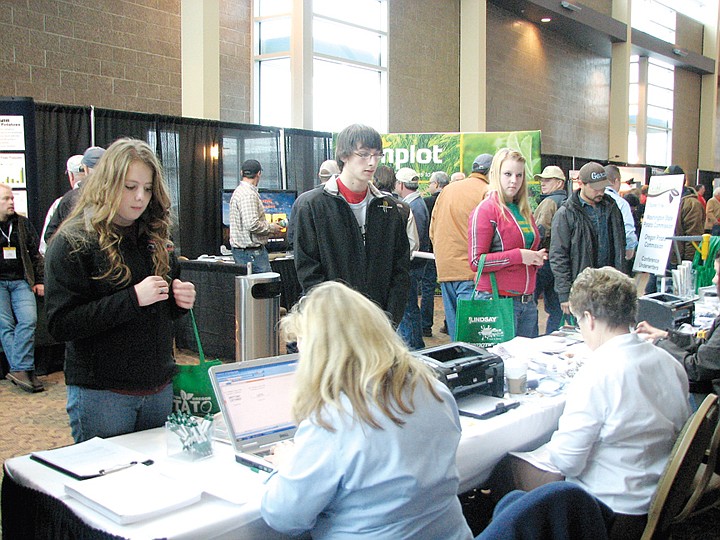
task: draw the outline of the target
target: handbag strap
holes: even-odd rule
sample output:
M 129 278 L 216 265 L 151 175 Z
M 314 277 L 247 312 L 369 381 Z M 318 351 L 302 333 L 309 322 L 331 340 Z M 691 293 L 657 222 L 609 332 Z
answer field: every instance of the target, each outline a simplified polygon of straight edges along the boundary
M 574 327 L 577 327 L 577 321 L 575 317 L 571 314 L 570 315 L 563 313 L 562 317 L 561 318 L 560 325 L 562 326 L 565 324 L 567 324 Z
M 478 268 L 475 281 L 473 292 L 473 297 L 474 299 L 478 291 L 477 290 L 478 284 L 484 267 L 487 254 L 482 254 L 479 259 L 478 264 Z M 499 294 L 497 286 L 495 274 L 494 272 L 490 272 L 490 279 L 492 290 L 493 300 L 499 300 Z
M 194 315 L 193 309 L 190 309 L 189 311 L 191 318 L 192 325 L 197 344 L 198 348 L 199 358 L 200 364 L 205 363 L 205 357 L 201 342 L 199 335 L 198 329 Z

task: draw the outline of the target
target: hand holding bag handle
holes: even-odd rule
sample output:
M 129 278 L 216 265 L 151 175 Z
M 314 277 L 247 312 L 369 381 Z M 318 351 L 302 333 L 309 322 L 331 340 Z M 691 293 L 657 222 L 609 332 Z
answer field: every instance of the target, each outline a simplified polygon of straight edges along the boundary
M 487 254 L 483 253 L 480 257 L 478 261 L 478 266 L 473 292 L 473 299 L 477 299 L 476 298 L 478 291 L 478 286 L 481 275 L 484 267 Z M 492 300 L 499 300 L 500 298 L 497 286 L 495 273 L 490 271 L 490 279 L 492 291 Z
M 469 299 L 457 299 L 456 326 L 454 340 L 478 344 L 487 347 L 512 339 L 515 335 L 514 312 L 514 300 L 510 298 L 500 298 L 494 273 L 490 272 L 490 280 L 492 288 L 492 299 L 477 299 L 477 286 L 485 264 L 486 254 L 482 254 L 479 260 L 474 291 Z
M 184 412 L 199 416 L 203 416 L 207 414 L 214 414 L 220 410 L 208 374 L 210 366 L 222 364 L 220 360 L 206 360 L 193 310 L 189 310 L 193 330 L 198 348 L 199 364 L 177 364 L 176 368 L 177 372 L 173 379 L 173 411 L 178 412 Z

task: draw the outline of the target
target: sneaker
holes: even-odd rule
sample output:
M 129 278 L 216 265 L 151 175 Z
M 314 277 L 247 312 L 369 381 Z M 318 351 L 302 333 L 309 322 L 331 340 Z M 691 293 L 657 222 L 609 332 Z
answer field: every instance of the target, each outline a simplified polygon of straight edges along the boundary
M 423 328 L 422 331 L 422 336 L 425 337 L 432 337 L 432 328 Z

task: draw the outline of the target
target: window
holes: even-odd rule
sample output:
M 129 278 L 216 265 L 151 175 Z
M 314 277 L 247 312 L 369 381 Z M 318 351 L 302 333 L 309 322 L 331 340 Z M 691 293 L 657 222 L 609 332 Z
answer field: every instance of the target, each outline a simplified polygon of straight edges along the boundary
M 306 118 L 311 118 L 312 124 L 298 127 L 326 131 L 338 131 L 350 123 L 361 122 L 372 126 L 381 132 L 387 131 L 387 0 L 314 0 L 305 2 L 304 6 L 312 11 L 311 18 L 292 11 L 291 0 L 255 0 L 255 13 L 255 101 L 256 121 L 262 125 L 291 126 L 294 102 L 312 108 L 312 114 L 302 114 Z M 292 81 L 292 64 L 301 59 L 313 59 L 307 69 L 312 69 L 313 74 L 311 88 L 302 88 L 303 81 Z M 291 41 L 312 50 L 291 50 Z M 300 28 L 304 36 L 292 36 L 291 28 Z M 303 93 L 313 93 L 310 102 L 300 99 Z M 309 22 L 303 25 L 293 24 L 294 18 L 301 18 Z M 335 82 L 343 82 L 342 92 Z M 311 39 L 302 39 L 309 34 Z
M 259 161 L 263 169 L 262 178 L 262 187 L 279 189 L 283 187 L 280 175 L 280 165 L 278 161 L 279 152 L 279 132 L 275 130 L 250 129 L 246 130 L 225 128 L 222 135 L 222 173 L 224 190 L 231 190 L 237 187 L 242 178 L 241 165 L 247 159 L 255 159 Z
M 632 56 L 630 65 L 629 102 L 629 120 L 630 128 L 628 140 L 628 158 L 629 162 L 662 165 L 670 164 L 672 159 L 672 136 L 674 97 L 674 66 L 652 58 Z
M 633 0 L 631 17 L 632 27 L 655 37 L 670 43 L 675 43 L 676 10 L 666 4 L 674 3 L 668 0 Z

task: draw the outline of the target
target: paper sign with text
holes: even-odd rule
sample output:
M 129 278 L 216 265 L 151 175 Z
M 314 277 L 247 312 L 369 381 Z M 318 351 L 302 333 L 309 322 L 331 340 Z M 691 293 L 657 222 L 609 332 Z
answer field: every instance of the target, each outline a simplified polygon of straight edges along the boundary
M 684 181 L 684 175 L 651 176 L 639 244 L 633 270 L 637 272 L 644 272 L 659 275 L 664 275 L 673 241 L 666 238 L 674 235 L 679 206 L 681 201 Z

